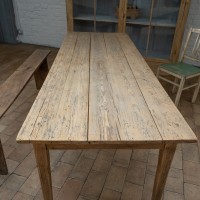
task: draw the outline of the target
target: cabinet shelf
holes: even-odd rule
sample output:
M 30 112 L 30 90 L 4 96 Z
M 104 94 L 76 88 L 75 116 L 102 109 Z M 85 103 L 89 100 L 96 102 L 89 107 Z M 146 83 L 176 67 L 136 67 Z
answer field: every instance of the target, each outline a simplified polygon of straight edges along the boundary
M 137 19 L 126 19 L 126 23 L 129 24 L 144 25 L 150 25 L 150 23 L 149 19 L 145 18 L 139 18 Z
M 151 24 L 153 26 L 168 27 L 175 28 L 176 26 L 176 22 L 171 20 L 165 19 L 152 19 Z
M 105 22 L 118 23 L 118 19 L 116 17 L 101 15 L 96 15 L 96 22 Z M 93 15 L 77 15 L 79 16 L 74 16 L 74 20 L 78 20 L 89 21 L 93 21 L 95 20 L 95 16 Z
M 128 24 L 143 25 L 159 26 L 164 27 L 174 27 L 175 29 L 176 25 L 176 22 L 171 20 L 163 19 L 152 19 L 151 23 L 148 19 L 143 18 L 139 18 L 137 19 L 127 19 L 126 22 Z
M 83 14 L 83 15 L 74 16 L 74 20 L 78 20 L 89 21 L 94 21 L 94 16 L 92 15 L 87 15 Z
M 116 17 L 110 16 L 100 15 L 96 15 L 96 21 L 99 22 L 109 22 L 118 23 L 118 19 Z

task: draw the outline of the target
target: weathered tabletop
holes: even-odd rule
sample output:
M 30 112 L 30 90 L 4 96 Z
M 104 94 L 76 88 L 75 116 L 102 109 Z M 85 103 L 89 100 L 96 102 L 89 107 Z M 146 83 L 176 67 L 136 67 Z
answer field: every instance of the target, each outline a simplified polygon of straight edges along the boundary
M 59 148 L 59 144 L 67 148 L 117 148 L 128 148 L 132 147 L 139 148 L 160 148 L 160 153 L 159 164 L 156 179 L 160 180 L 162 173 L 167 174 L 175 149 L 177 143 L 182 142 L 196 142 L 196 137 L 160 84 L 128 36 L 122 33 L 68 33 L 63 43 L 45 82 L 36 99 L 17 137 L 17 142 L 29 142 L 34 144 L 36 156 L 38 163 L 39 169 L 42 170 L 39 159 L 44 151 L 44 144 L 47 148 Z M 155 182 L 154 189 L 153 199 L 161 199 L 160 194 L 157 187 Z M 53 197 L 45 197 L 45 199 L 50 199 Z

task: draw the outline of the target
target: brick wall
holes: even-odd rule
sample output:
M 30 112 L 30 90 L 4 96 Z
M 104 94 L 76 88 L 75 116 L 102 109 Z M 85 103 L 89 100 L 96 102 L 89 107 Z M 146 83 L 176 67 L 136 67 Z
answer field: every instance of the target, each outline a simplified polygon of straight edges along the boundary
M 36 44 L 56 47 L 60 47 L 60 45 L 66 32 L 66 11 L 65 0 L 13 0 L 16 18 L 17 28 L 22 30 L 23 34 L 18 36 L 18 40 L 24 43 Z

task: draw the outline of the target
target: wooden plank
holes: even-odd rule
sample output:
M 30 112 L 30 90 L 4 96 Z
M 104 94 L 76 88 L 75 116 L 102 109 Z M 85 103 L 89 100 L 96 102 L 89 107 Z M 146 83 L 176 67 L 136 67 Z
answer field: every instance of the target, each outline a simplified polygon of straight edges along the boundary
M 162 142 L 162 139 L 155 125 L 151 115 L 140 91 L 134 77 L 116 37 L 112 34 L 102 34 L 98 33 L 96 34 L 92 34 L 91 38 L 90 75 L 90 95 L 89 99 L 90 103 L 89 108 L 89 122 L 88 141 L 98 143 L 111 143 L 113 144 L 120 141 L 137 143 L 146 141 L 151 142 Z
M 17 138 L 18 142 L 23 140 L 23 142 L 32 141 L 62 141 L 62 140 L 70 142 L 71 141 L 87 140 L 87 127 L 88 105 L 89 69 L 89 57 L 90 37 L 90 33 L 83 33 L 77 38 L 78 33 L 70 33 L 65 40 L 45 82 L 22 127 Z
M 0 117 L 4 116 L 3 115 L 11 105 L 21 92 L 32 76 L 35 71 L 41 64 L 46 58 L 50 51 L 48 50 L 36 50 L 17 70 L 1 85 L 0 86 Z
M 142 93 L 152 115 L 160 133 L 164 141 L 172 141 L 174 140 L 179 141 L 196 142 L 197 138 L 191 129 L 173 103 L 153 73 L 128 36 L 128 35 L 119 33 L 118 36 L 119 41 L 130 66 Z

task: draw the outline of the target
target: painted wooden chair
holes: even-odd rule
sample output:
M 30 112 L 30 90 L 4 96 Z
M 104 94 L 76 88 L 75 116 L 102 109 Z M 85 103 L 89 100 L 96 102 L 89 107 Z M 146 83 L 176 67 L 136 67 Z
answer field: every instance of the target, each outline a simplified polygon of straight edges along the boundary
M 191 27 L 187 36 L 186 40 L 181 57 L 181 58 L 180 62 L 176 63 L 166 64 L 159 66 L 157 72 L 157 78 L 167 82 L 173 84 L 173 87 L 172 92 L 175 92 L 177 87 L 178 89 L 177 94 L 175 100 L 175 104 L 177 107 L 183 90 L 189 89 L 195 87 L 192 99 L 192 103 L 194 103 L 195 102 L 199 91 L 200 85 L 200 29 L 192 28 Z M 168 74 L 174 76 L 176 80 L 172 81 L 170 80 L 160 74 L 160 72 L 164 72 L 164 74 Z M 196 82 L 189 85 L 185 86 L 185 81 L 192 78 L 195 78 L 195 76 L 197 80 Z

